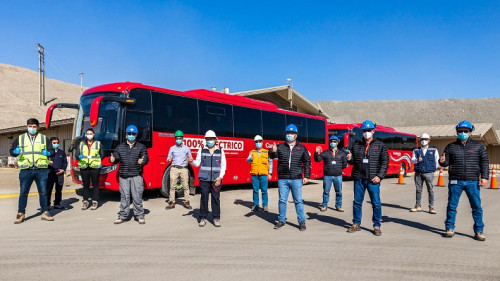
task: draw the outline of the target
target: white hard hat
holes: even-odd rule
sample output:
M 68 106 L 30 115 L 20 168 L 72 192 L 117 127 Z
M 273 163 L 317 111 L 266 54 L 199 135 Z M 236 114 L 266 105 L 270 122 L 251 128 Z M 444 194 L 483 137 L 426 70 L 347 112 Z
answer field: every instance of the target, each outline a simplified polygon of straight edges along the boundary
M 254 138 L 254 141 L 259 141 L 257 140 L 263 141 L 263 139 L 260 135 L 256 135 Z
M 205 134 L 205 138 L 216 138 L 216 135 L 214 131 L 212 130 L 208 130 Z
M 420 139 L 430 139 L 430 138 L 429 134 L 425 133 L 423 133 L 420 137 Z

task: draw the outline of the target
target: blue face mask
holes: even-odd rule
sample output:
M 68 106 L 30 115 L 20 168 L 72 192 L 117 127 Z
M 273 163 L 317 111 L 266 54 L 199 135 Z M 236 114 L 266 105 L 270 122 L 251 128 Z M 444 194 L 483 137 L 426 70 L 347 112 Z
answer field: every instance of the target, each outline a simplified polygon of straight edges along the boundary
M 257 149 L 261 149 L 262 147 L 262 142 L 257 142 L 259 143 L 255 143 L 255 145 Z
M 330 142 L 330 147 L 333 148 L 337 147 L 337 143 L 335 142 Z
M 210 148 L 214 146 L 215 145 L 215 141 L 211 140 L 213 141 L 206 141 L 206 145 Z
M 36 134 L 37 133 L 37 129 L 35 128 L 28 128 L 28 132 L 31 134 Z
M 294 135 L 292 134 L 286 134 L 286 141 L 288 142 L 292 142 L 296 139 L 294 139 Z
M 52 144 L 52 145 L 54 149 L 58 149 L 59 148 L 59 144 L 58 143 L 56 144 Z
M 180 146 L 181 145 L 183 141 L 181 140 L 176 140 L 176 144 Z
M 131 141 L 129 142 L 134 142 L 136 138 L 136 136 L 134 135 L 127 135 L 127 140 Z
M 460 133 L 459 132 L 458 137 L 461 141 L 467 140 L 469 137 L 469 133 Z

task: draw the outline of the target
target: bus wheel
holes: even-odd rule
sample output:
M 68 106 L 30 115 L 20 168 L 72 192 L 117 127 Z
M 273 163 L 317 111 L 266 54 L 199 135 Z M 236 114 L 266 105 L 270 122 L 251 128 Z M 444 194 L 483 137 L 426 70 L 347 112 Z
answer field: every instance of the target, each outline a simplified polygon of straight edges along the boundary
M 170 184 L 170 167 L 168 167 L 164 173 L 162 181 L 162 186 L 160 190 L 161 195 L 166 198 L 170 197 L 169 196 Z
M 403 174 L 405 178 L 407 176 L 406 165 L 405 163 L 402 163 L 401 166 L 403 170 Z
M 189 174 L 189 188 L 190 192 L 189 192 L 191 196 L 194 196 L 196 193 L 196 187 L 194 185 L 194 173 L 189 169 L 188 168 Z

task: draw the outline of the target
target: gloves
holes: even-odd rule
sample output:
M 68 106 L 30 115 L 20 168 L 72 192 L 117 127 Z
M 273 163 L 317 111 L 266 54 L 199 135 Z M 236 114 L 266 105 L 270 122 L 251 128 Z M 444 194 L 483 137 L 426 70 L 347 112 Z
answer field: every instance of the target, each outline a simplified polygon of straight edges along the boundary
M 84 157 L 81 153 L 78 157 L 79 160 L 80 158 L 80 160 L 84 158 Z
M 21 151 L 18 145 L 13 151 L 13 153 L 17 155 L 21 153 Z
M 42 154 L 45 156 L 50 156 L 51 155 L 49 151 L 45 149 L 42 149 Z

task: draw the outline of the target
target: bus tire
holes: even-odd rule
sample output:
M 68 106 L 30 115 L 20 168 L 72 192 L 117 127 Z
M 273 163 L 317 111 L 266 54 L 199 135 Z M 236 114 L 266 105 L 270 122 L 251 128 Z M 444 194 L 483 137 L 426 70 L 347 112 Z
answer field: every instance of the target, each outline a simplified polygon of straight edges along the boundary
M 401 166 L 403 170 L 403 176 L 406 177 L 407 176 L 407 172 L 406 165 L 405 163 L 402 163 Z
M 190 166 L 188 166 L 189 178 L 189 192 L 191 196 L 194 196 L 196 193 L 196 187 L 194 185 L 194 172 Z
M 165 171 L 162 180 L 162 186 L 160 190 L 161 195 L 166 198 L 169 198 L 170 182 L 170 167 L 168 167 Z

